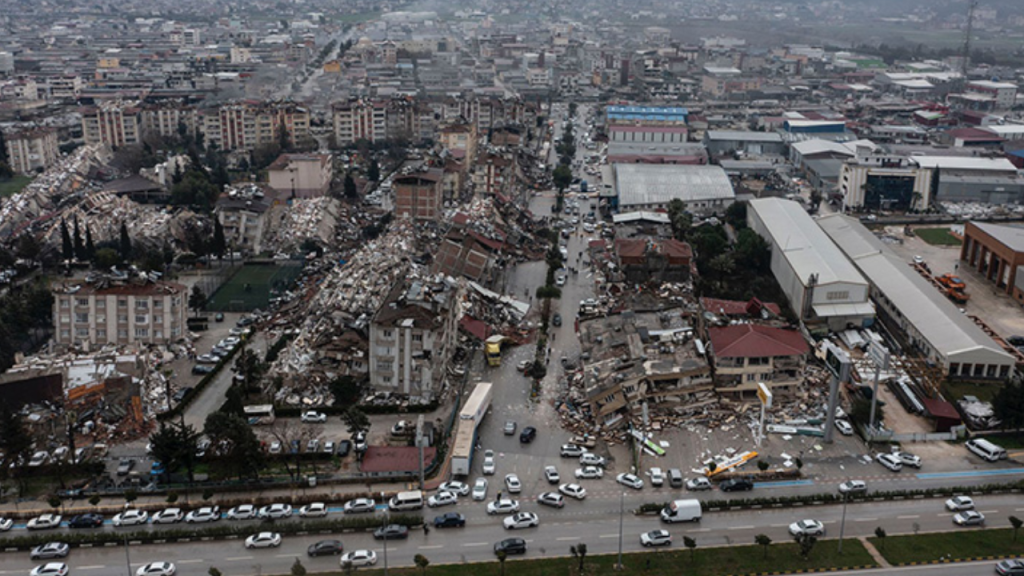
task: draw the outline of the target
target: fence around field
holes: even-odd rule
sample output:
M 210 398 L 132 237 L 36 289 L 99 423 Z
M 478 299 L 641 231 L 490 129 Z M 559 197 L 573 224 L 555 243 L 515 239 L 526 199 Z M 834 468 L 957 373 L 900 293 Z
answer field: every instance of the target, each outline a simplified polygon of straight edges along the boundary
M 251 262 L 233 269 L 233 274 L 213 293 L 206 306 L 207 310 L 226 312 L 250 311 L 260 308 L 266 308 L 274 292 L 282 293 L 293 285 L 295 279 L 302 273 L 302 262 L 290 261 L 267 261 Z

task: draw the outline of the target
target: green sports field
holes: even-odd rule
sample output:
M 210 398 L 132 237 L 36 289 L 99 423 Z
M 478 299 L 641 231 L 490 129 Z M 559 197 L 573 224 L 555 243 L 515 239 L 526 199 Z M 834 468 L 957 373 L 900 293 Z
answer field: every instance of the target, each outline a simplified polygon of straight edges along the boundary
M 252 264 L 239 267 L 237 272 L 220 287 L 209 300 L 206 307 L 208 311 L 251 311 L 258 308 L 265 308 L 273 295 L 272 290 L 282 291 L 290 287 L 294 279 L 298 277 L 301 271 L 301 266 L 280 266 L 272 264 Z

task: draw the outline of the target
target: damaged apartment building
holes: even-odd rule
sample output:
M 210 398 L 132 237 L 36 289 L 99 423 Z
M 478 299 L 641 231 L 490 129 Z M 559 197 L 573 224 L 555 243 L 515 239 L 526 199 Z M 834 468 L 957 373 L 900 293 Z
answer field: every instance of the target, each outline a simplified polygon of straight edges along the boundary
M 457 332 L 458 312 L 461 288 L 457 281 L 438 275 L 429 279 L 399 278 L 370 322 L 370 383 L 375 391 L 407 394 L 413 399 L 429 401 L 439 394 L 444 380 L 446 362 L 453 350 Z

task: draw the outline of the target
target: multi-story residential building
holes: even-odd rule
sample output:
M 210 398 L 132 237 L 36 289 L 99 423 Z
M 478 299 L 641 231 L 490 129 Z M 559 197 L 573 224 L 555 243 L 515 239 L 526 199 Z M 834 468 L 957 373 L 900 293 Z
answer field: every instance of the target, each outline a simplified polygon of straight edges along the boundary
M 109 344 L 129 345 L 164 344 L 176 341 L 185 336 L 187 313 L 187 288 L 181 284 L 120 276 L 105 276 L 90 282 L 73 283 L 68 281 L 54 285 L 54 340 L 60 347 L 90 349 Z
M 439 129 L 438 139 L 440 144 L 451 152 L 455 158 L 464 161 L 468 159 L 471 163 L 476 158 L 477 144 L 477 125 L 466 122 L 455 122 L 443 127 Z
M 181 135 L 180 131 L 183 127 L 186 134 L 195 136 L 197 129 L 197 112 L 194 108 L 177 103 L 170 104 L 144 106 L 141 117 L 143 134 L 154 134 L 164 138 L 174 138 Z
M 253 254 L 259 254 L 262 250 L 262 239 L 264 231 L 265 219 L 264 215 L 271 205 L 262 194 L 256 194 L 256 186 L 250 185 L 238 189 L 230 190 L 219 197 L 214 208 L 214 212 L 221 223 L 227 245 L 230 251 L 243 250 Z
M 1015 106 L 1018 88 L 1015 83 L 984 80 L 969 81 L 963 94 L 951 94 L 949 98 L 961 101 L 967 108 L 977 110 L 1008 110 Z
M 292 144 L 310 139 L 310 115 L 308 110 L 291 102 L 269 102 L 241 101 L 223 105 L 203 111 L 201 124 L 208 143 L 215 144 L 219 149 L 231 151 L 242 150 L 251 150 L 262 145 L 281 141 L 281 130 L 285 131 L 285 136 Z
M 446 365 L 457 335 L 459 285 L 454 281 L 438 276 L 434 280 L 399 279 L 371 321 L 369 352 L 371 385 L 374 389 L 402 393 L 426 400 L 432 399 L 442 385 Z
M 269 185 L 278 193 L 278 197 L 287 197 L 309 198 L 323 196 L 328 192 L 333 178 L 333 157 L 328 154 L 282 154 L 268 168 Z
M 72 74 L 65 74 L 51 77 L 47 79 L 46 88 L 49 98 L 56 99 L 78 99 L 85 85 L 84 81 L 80 76 Z
M 44 170 L 54 164 L 60 158 L 57 133 L 55 128 L 42 127 L 23 130 L 11 133 L 5 134 L 5 141 L 8 160 L 10 166 L 15 172 L 23 174 L 33 173 L 39 170 Z
M 351 99 L 346 102 L 341 102 L 333 104 L 333 117 L 334 131 L 338 145 L 350 145 L 360 140 L 365 140 L 371 142 L 382 142 L 388 138 L 387 129 L 387 116 L 386 103 L 382 101 L 370 101 L 362 99 Z
M 395 196 L 395 216 L 410 218 L 414 220 L 435 221 L 439 218 L 443 200 L 442 191 L 443 171 L 437 168 L 433 168 L 425 171 L 415 172 L 411 174 L 395 177 L 392 184 Z
M 708 335 L 714 360 L 715 385 L 718 392 L 739 397 L 754 397 L 759 382 L 767 384 L 774 393 L 781 396 L 792 397 L 798 385 L 802 383 L 803 371 L 809 349 L 807 343 L 800 331 L 756 324 L 738 324 L 708 328 Z
M 142 133 L 142 111 L 137 102 L 118 101 L 105 102 L 82 110 L 82 127 L 85 144 L 104 144 L 114 147 L 137 144 L 141 143 Z

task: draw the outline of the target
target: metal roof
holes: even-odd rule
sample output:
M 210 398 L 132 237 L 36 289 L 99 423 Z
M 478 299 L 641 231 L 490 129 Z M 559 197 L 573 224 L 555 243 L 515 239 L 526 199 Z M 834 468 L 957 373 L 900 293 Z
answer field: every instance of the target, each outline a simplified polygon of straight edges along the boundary
M 975 221 L 971 221 L 971 224 L 997 241 L 1017 252 L 1024 252 L 1024 228 L 1012 225 L 1002 225 Z
M 620 206 L 665 204 L 677 198 L 686 202 L 706 200 L 735 198 L 735 193 L 729 178 L 720 166 L 702 165 L 614 164 L 614 180 Z
M 955 156 L 915 156 L 911 158 L 922 168 L 932 168 L 956 170 L 978 170 L 999 171 L 1016 172 L 1017 168 L 1006 158 L 961 157 Z
M 741 131 L 715 130 L 710 130 L 706 133 L 709 141 L 714 141 L 718 140 L 725 141 L 742 141 L 765 142 L 782 143 L 782 137 L 779 133 L 771 132 Z
M 885 297 L 940 355 L 948 361 L 951 355 L 973 351 L 984 350 L 992 355 L 991 364 L 1004 359 L 1006 364 L 1013 364 L 1014 358 L 1000 347 L 952 303 L 908 264 L 896 255 L 868 229 L 855 219 L 844 215 L 832 214 L 818 219 L 817 223 L 825 233 L 856 265 L 878 291 Z

